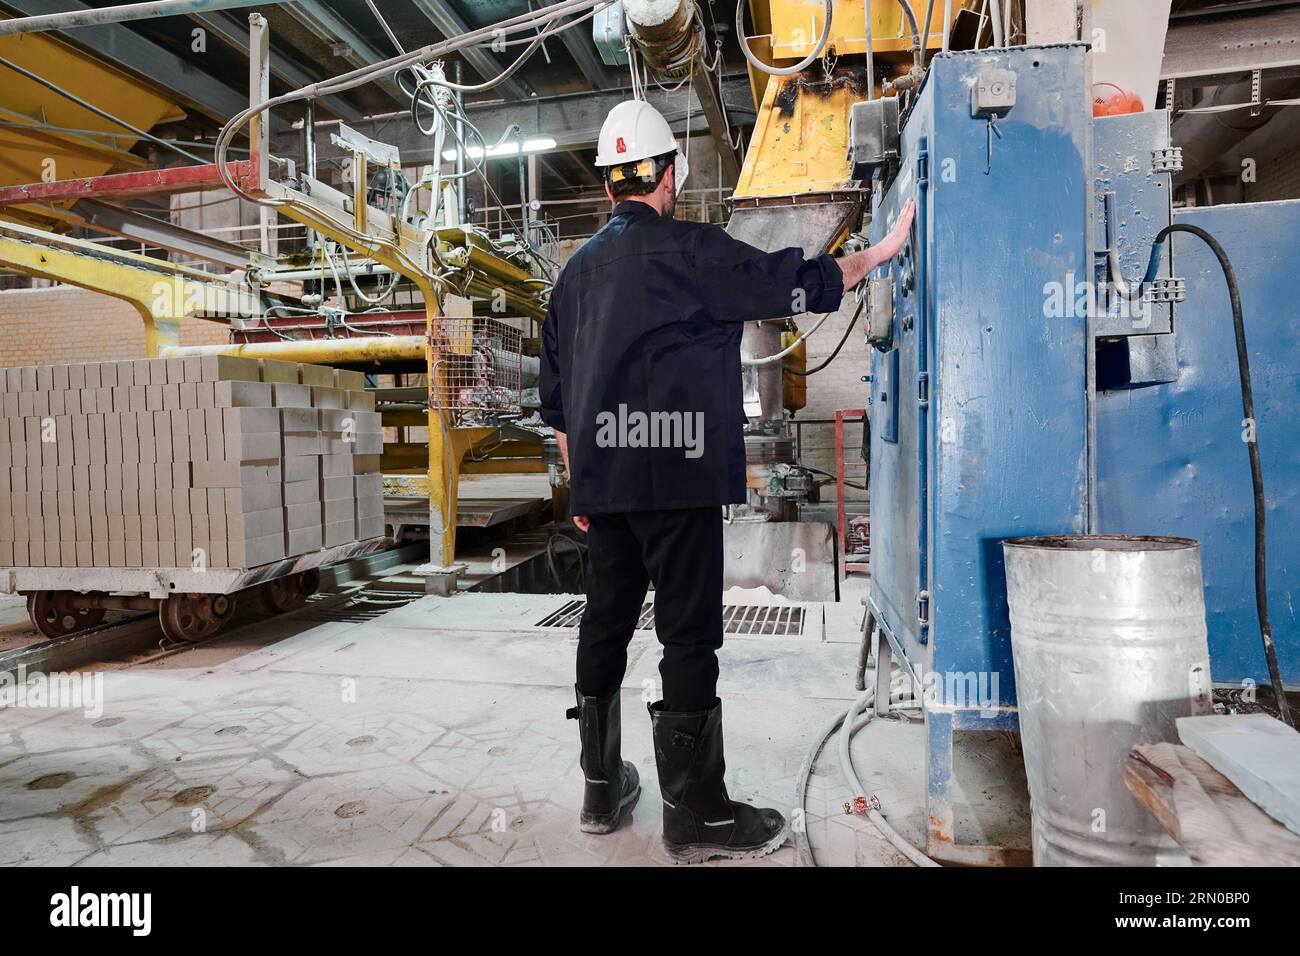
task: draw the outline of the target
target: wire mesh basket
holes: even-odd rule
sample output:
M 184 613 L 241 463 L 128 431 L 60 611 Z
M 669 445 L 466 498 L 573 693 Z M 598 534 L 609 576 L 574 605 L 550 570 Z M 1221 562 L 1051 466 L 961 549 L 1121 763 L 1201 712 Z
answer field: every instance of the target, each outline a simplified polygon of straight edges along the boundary
M 494 319 L 442 317 L 433 321 L 434 382 L 431 388 L 430 404 L 433 408 L 451 410 L 519 411 L 523 381 L 523 330 Z

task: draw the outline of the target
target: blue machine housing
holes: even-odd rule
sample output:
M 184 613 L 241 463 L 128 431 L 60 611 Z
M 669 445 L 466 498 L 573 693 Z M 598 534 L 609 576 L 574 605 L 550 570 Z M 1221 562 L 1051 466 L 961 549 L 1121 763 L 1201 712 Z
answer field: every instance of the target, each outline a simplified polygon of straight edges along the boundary
M 1097 467 L 1100 529 L 1109 533 L 1185 535 L 1201 542 L 1212 677 L 1218 682 L 1268 681 L 1255 604 L 1253 505 L 1230 302 L 1222 271 L 1208 247 L 1196 237 L 1177 233 L 1171 238 L 1178 274 L 1186 280 L 1187 298 L 1177 305 L 1171 345 L 1178 361 L 1174 381 L 1137 386 L 1120 380 L 1098 394 Z M 1300 270 L 1293 237 L 1300 236 L 1300 201 L 1180 210 L 1174 220 L 1206 228 L 1224 246 L 1238 278 L 1249 350 L 1267 506 L 1270 613 L 1280 669 L 1286 684 L 1300 684 L 1300 636 L 1296 607 L 1300 589 L 1300 504 L 1296 476 L 1300 474 L 1300 361 Z
M 926 698 L 929 853 L 950 860 L 985 863 L 997 849 L 959 846 L 954 839 L 952 737 L 956 731 L 1016 729 L 1016 699 L 1001 543 L 1008 537 L 1088 532 L 1181 535 L 1201 541 L 1212 668 L 1218 682 L 1267 679 L 1254 604 L 1252 497 L 1229 301 L 1222 273 L 1209 249 L 1193 236 L 1175 235 L 1158 276 L 1171 299 L 1185 281 L 1185 301 L 1157 303 L 1145 317 L 1112 313 L 1112 261 L 1130 284 L 1140 279 L 1154 237 L 1172 218 L 1168 116 L 1160 111 L 1094 120 L 1086 87 L 1085 46 L 1064 44 L 936 55 L 901 133 L 901 169 L 874 201 L 873 241 L 888 232 L 907 198 L 919 203 L 912 238 L 893 265 L 893 341 L 871 355 L 872 576 L 867 602 L 878 631 L 877 709 L 888 707 L 890 659 L 896 655 Z M 1296 629 L 1300 432 L 1294 421 L 1300 397 L 1300 264 L 1290 238 L 1300 234 L 1300 201 L 1179 211 L 1176 220 L 1204 226 L 1224 244 L 1239 277 L 1252 367 L 1270 527 L 1269 572 L 1274 636 L 1285 681 L 1300 682 L 1300 644 Z M 972 88 L 982 71 L 1013 71 L 1017 102 L 992 130 L 972 105 Z M 1095 370 L 1089 364 L 1089 335 L 1098 343 Z
M 1085 531 L 1087 520 L 1087 310 L 1077 308 L 1075 287 L 1090 281 L 1091 109 L 1086 93 L 1084 45 L 1061 45 L 936 55 L 902 132 L 902 168 L 875 207 L 871 236 L 881 238 L 908 197 L 919 203 L 912 241 L 894 264 L 894 347 L 872 353 L 871 395 L 872 567 L 869 608 L 882 633 L 877 672 L 887 678 L 891 653 L 897 654 L 927 695 L 930 851 L 953 858 L 953 816 L 950 803 L 952 733 L 961 729 L 1014 729 L 1016 702 L 1001 544 L 1009 536 Z M 981 69 L 1013 70 L 1018 84 L 1017 103 L 992 129 L 972 113 L 972 87 Z M 888 705 L 888 684 L 877 692 L 878 708 Z

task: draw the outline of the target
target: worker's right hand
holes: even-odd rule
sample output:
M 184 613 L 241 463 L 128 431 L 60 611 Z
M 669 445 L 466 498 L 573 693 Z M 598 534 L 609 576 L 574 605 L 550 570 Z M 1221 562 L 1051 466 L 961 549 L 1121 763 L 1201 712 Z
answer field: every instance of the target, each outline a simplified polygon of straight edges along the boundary
M 588 532 L 590 525 L 588 517 L 578 515 L 574 515 L 572 518 L 573 522 L 578 529 L 584 533 Z
M 900 212 L 898 219 L 894 227 L 884 240 L 870 248 L 877 253 L 878 258 L 877 265 L 884 263 L 895 257 L 902 248 L 908 237 L 916 208 L 915 199 L 909 199 Z
M 900 212 L 894 227 L 882 241 L 860 252 L 838 260 L 843 276 L 843 284 L 845 289 L 855 288 L 879 266 L 894 258 L 907 240 L 915 212 L 915 200 L 909 199 Z

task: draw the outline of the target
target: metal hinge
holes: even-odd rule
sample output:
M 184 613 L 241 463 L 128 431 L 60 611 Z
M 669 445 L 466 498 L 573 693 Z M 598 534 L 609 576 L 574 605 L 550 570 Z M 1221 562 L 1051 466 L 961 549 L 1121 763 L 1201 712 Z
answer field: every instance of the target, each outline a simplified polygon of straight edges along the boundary
M 1152 154 L 1153 160 L 1153 172 L 1158 174 L 1165 173 L 1180 173 L 1183 169 L 1183 157 L 1181 147 L 1167 147 L 1153 150 Z
M 1145 297 L 1148 301 L 1158 303 L 1179 303 L 1184 301 L 1186 297 L 1186 285 L 1184 279 L 1175 277 L 1154 279 L 1145 292 Z
M 928 373 L 923 372 L 919 374 L 917 382 L 917 393 L 918 405 L 922 408 L 927 408 L 929 403 L 929 378 Z
M 930 596 L 928 590 L 923 590 L 919 592 L 917 600 L 918 604 L 918 622 L 920 626 L 924 627 L 929 624 L 929 614 Z

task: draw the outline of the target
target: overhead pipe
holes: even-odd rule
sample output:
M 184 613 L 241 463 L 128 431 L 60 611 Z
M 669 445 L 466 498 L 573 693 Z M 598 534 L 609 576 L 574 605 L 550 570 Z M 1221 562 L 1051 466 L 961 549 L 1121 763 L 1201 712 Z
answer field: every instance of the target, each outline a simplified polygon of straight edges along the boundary
M 52 31 L 130 21 L 279 3 L 296 3 L 300 0 L 156 0 L 156 2 L 132 3 L 115 6 L 12 19 L 0 21 L 0 36 Z
M 683 76 L 689 71 L 690 63 L 699 51 L 700 35 L 695 23 L 694 3 L 683 0 L 624 0 L 624 12 L 633 36 L 636 40 L 649 66 L 655 71 L 671 77 Z
M 1252 85 L 1249 80 L 1213 88 L 1196 108 L 1206 108 L 1206 112 L 1182 111 L 1171 126 L 1171 143 L 1183 149 L 1183 170 L 1174 177 L 1175 186 L 1195 181 L 1226 154 L 1253 133 L 1271 122 L 1285 107 L 1265 105 L 1256 116 L 1247 106 L 1252 102 Z M 1283 79 L 1270 82 L 1265 100 L 1288 99 L 1300 95 L 1300 80 Z M 1241 104 L 1242 108 L 1217 111 L 1213 108 Z

